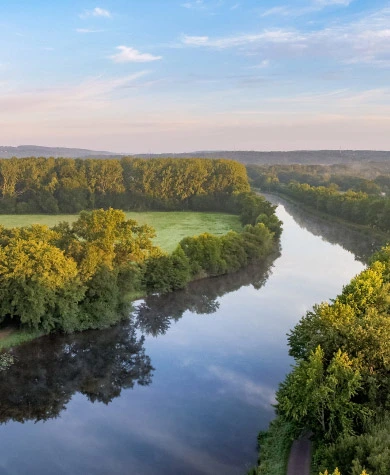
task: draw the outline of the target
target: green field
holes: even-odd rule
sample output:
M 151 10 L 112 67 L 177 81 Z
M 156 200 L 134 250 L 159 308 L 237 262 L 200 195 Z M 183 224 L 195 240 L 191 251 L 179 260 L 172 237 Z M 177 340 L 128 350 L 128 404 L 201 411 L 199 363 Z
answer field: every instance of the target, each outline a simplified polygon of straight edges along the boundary
M 222 235 L 231 230 L 240 231 L 241 225 L 238 216 L 222 213 L 183 212 L 179 211 L 175 212 L 129 212 L 125 213 L 127 218 L 134 219 L 141 224 L 149 224 L 156 230 L 157 236 L 154 243 L 167 251 L 172 251 L 182 238 L 207 232 L 217 235 Z M 77 215 L 0 215 L 0 225 L 10 228 L 12 227 L 27 226 L 33 224 L 45 224 L 50 227 L 55 225 L 62 221 L 74 222 L 77 218 Z

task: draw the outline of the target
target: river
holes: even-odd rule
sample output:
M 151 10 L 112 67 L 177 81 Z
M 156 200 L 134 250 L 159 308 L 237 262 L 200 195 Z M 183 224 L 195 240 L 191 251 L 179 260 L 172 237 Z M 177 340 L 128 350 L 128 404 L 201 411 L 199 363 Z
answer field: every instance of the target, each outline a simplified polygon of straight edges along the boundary
M 364 259 L 379 244 L 372 237 L 338 226 L 336 233 L 333 226 L 306 216 L 286 203 L 278 206 L 277 214 L 285 222 L 280 248 L 268 261 L 229 276 L 194 282 L 187 290 L 136 302 L 132 319 L 106 331 L 93 331 L 71 336 L 49 336 L 15 349 L 15 364 L 8 372 L 0 375 L 0 474 L 134 474 L 243 475 L 257 460 L 256 439 L 258 431 L 265 429 L 274 416 L 273 407 L 275 391 L 292 364 L 287 347 L 286 334 L 312 305 L 334 297 L 350 279 L 364 268 Z

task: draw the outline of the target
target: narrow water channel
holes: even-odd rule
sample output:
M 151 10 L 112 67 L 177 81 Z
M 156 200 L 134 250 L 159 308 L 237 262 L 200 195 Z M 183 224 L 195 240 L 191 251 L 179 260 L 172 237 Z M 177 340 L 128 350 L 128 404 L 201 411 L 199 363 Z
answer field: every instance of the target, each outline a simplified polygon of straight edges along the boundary
M 327 234 L 325 223 L 321 234 L 317 223 L 301 214 L 294 219 L 294 211 L 279 204 L 278 215 L 285 222 L 280 251 L 266 262 L 230 276 L 195 282 L 187 290 L 159 298 L 153 297 L 136 303 L 132 320 L 108 330 L 71 336 L 50 336 L 23 346 L 15 351 L 16 363 L 7 373 L 0 376 L 0 474 L 180 474 L 241 475 L 257 461 L 256 437 L 259 430 L 266 428 L 273 415 L 274 392 L 292 363 L 286 346 L 286 334 L 312 305 L 335 296 L 354 275 L 364 268 L 362 255 L 368 255 L 376 244 L 370 237 L 364 246 L 362 236 L 340 228 L 340 238 Z

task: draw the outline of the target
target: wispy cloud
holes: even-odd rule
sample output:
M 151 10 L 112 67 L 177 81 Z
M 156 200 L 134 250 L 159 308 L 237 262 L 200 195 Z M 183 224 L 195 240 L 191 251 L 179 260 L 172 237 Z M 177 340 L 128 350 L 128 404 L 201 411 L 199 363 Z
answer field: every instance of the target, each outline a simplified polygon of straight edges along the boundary
M 96 7 L 92 10 L 85 10 L 82 14 L 78 15 L 82 18 L 91 17 L 97 17 L 110 18 L 111 16 L 111 12 L 105 9 L 98 7 Z
M 240 7 L 240 3 L 237 3 L 233 5 L 230 7 L 230 10 L 235 10 Z
M 226 386 L 228 386 L 231 392 L 235 392 L 238 397 L 243 399 L 251 405 L 260 406 L 267 410 L 272 410 L 271 404 L 275 404 L 275 389 L 265 385 L 255 382 L 249 378 L 237 372 L 229 370 L 219 366 L 211 365 L 208 369 L 209 373 L 215 378 L 221 381 Z
M 293 7 L 289 5 L 281 5 L 270 8 L 261 13 L 260 17 L 277 16 L 290 16 L 295 17 L 304 15 L 320 11 L 327 7 L 332 6 L 338 6 L 347 7 L 351 4 L 353 0 L 313 0 L 311 4 L 301 7 Z
M 189 0 L 181 4 L 181 7 L 191 10 L 195 10 L 209 12 L 209 13 L 216 9 L 220 7 L 224 4 L 224 0 L 216 0 L 212 1 L 208 0 L 209 1 L 201 0 Z
M 291 12 L 291 10 L 286 6 L 276 6 L 278 7 L 273 7 L 264 11 L 261 15 L 261 17 L 266 17 L 274 15 L 281 15 L 286 16 L 290 14 Z
M 353 0 L 315 0 L 315 2 L 314 3 L 320 6 L 326 7 L 327 6 L 335 5 L 348 6 L 352 3 Z
M 189 9 L 205 9 L 206 7 L 204 3 L 204 0 L 194 0 L 192 1 L 188 1 L 180 5 L 183 7 Z
M 100 101 L 105 101 L 113 95 L 118 93 L 122 90 L 132 88 L 141 87 L 144 85 L 139 80 L 150 72 L 145 70 L 130 75 L 114 78 L 108 78 L 98 77 L 90 78 L 77 85 L 38 90 L 24 91 L 18 91 L 14 90 L 3 91 L 0 95 L 0 108 L 4 111 L 14 114 L 25 111 L 37 110 L 41 113 L 64 109 L 70 110 L 78 104 L 93 108 L 97 106 Z
M 374 64 L 380 66 L 390 66 L 390 8 L 385 8 L 352 23 L 341 23 L 317 30 L 307 31 L 292 29 L 281 29 L 261 30 L 260 32 L 240 34 L 233 36 L 218 37 L 200 36 L 190 36 L 186 35 L 181 38 L 182 45 L 217 49 L 236 48 L 245 54 L 254 56 L 259 55 L 277 59 L 294 58 L 329 57 L 340 62 L 351 64 L 358 63 Z
M 79 33 L 85 34 L 92 33 L 99 33 L 105 31 L 103 30 L 96 29 L 82 28 L 78 28 L 75 30 Z
M 276 29 L 274 30 L 265 30 L 259 33 L 249 34 L 243 34 L 235 36 L 215 38 L 211 38 L 207 36 L 192 36 L 184 35 L 182 39 L 183 44 L 191 46 L 202 46 L 220 49 L 231 48 L 262 43 L 290 43 L 305 39 L 305 35 L 299 35 L 297 32 L 280 29 Z
M 141 53 L 136 49 L 131 47 L 123 46 L 123 45 L 116 48 L 120 52 L 110 57 L 114 62 L 119 63 L 134 62 L 139 63 L 156 61 L 162 59 L 162 56 L 157 56 L 147 53 Z

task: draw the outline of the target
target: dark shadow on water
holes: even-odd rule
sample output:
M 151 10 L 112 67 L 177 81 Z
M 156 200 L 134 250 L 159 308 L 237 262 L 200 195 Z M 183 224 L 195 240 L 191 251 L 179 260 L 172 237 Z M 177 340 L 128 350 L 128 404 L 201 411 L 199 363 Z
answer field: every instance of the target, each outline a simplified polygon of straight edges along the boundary
M 145 355 L 143 338 L 138 338 L 130 322 L 106 330 L 86 332 L 68 336 L 55 335 L 42 338 L 13 349 L 15 364 L 8 370 L 0 373 L 0 423 L 12 420 L 22 422 L 29 420 L 39 421 L 57 417 L 65 409 L 73 394 L 78 392 L 84 394 L 92 402 L 98 401 L 107 404 L 120 395 L 122 388 L 132 388 L 135 384 L 146 385 L 151 384 L 153 368 L 149 357 Z

